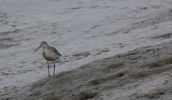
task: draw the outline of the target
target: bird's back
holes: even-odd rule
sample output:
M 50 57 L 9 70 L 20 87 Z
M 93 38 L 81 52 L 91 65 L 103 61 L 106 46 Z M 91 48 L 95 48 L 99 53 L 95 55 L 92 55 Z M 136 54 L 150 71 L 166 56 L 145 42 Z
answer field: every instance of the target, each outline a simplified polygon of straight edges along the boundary
M 49 48 L 44 48 L 43 51 L 43 55 L 46 60 L 50 61 L 54 61 L 58 59 L 61 55 L 56 48 L 52 47 L 47 47 Z
M 61 55 L 57 49 L 53 47 L 49 47 L 50 50 L 59 56 L 61 56 Z

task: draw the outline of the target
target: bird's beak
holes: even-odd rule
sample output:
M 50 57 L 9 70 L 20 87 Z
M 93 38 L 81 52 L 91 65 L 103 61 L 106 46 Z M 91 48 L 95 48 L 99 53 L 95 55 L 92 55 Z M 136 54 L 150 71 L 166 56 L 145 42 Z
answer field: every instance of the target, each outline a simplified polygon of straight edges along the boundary
M 41 49 L 41 44 L 39 47 L 34 50 L 34 54 L 40 47 Z

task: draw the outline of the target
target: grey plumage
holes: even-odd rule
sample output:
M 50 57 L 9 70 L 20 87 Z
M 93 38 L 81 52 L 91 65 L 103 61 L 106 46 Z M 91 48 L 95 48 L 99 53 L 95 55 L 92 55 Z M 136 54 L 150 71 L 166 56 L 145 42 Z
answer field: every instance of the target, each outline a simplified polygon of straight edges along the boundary
M 61 56 L 61 55 L 57 49 L 53 47 L 49 47 L 50 49 L 58 55 Z
M 40 48 L 42 47 L 43 48 L 42 53 L 42 54 L 45 59 L 46 61 L 47 59 L 48 70 L 48 74 L 50 77 L 49 66 L 49 61 L 53 61 L 54 62 L 54 66 L 53 75 L 55 75 L 55 60 L 56 62 L 57 58 L 58 60 L 61 55 L 57 49 L 48 45 L 48 43 L 44 41 L 42 41 L 40 46 L 36 49 L 35 48 L 35 52 Z

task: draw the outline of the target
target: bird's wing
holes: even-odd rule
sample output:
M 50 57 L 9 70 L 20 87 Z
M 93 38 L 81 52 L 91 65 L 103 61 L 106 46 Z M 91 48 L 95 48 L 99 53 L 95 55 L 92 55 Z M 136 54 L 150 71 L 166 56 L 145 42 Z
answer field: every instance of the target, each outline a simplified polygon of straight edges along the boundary
M 52 47 L 51 48 L 53 51 L 54 52 L 60 56 L 61 56 L 61 52 L 60 54 L 59 52 L 56 48 Z

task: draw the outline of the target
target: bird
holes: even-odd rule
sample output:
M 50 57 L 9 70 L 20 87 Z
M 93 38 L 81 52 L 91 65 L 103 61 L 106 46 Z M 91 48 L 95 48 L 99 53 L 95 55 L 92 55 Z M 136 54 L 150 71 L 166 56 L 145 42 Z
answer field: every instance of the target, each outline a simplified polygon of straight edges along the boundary
M 40 46 L 34 50 L 35 53 L 38 49 L 43 48 L 42 53 L 42 55 L 46 61 L 48 66 L 47 65 L 48 69 L 48 76 L 50 77 L 51 76 L 50 74 L 49 67 L 50 69 L 49 62 L 53 62 L 54 64 L 53 76 L 55 76 L 55 69 L 56 65 L 55 67 L 55 61 L 59 59 L 61 55 L 61 53 L 59 53 L 59 51 L 54 47 L 49 46 L 47 42 L 43 41 L 40 43 Z

